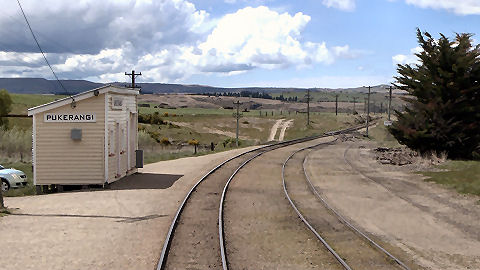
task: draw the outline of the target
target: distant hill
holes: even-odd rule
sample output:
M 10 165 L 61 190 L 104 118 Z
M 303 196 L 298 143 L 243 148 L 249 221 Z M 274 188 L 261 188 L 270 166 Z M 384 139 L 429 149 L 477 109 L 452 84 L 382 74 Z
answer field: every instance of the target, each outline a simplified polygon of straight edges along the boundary
M 155 93 L 198 93 L 231 92 L 251 91 L 252 92 L 281 92 L 294 91 L 303 92 L 307 90 L 306 88 L 278 88 L 258 87 L 236 88 L 226 88 L 197 85 L 167 84 L 165 83 L 139 83 L 136 85 L 141 87 L 142 93 L 146 93 L 150 94 Z M 49 80 L 41 78 L 0 78 L 0 89 L 5 89 L 12 93 L 33 94 L 66 94 L 58 82 L 54 80 Z M 84 80 L 60 80 L 70 94 L 74 94 L 103 86 L 106 84 L 92 82 Z M 362 87 L 356 88 L 340 89 L 318 88 L 311 88 L 312 91 L 340 91 L 363 92 L 368 91 Z M 372 87 L 372 91 L 385 91 L 384 85 L 381 85 Z M 114 85 L 125 86 L 127 83 L 113 82 Z

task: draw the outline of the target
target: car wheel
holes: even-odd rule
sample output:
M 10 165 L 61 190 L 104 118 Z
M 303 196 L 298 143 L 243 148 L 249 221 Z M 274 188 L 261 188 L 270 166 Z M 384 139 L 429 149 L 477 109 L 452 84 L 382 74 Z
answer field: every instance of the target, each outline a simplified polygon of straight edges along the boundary
M 2 185 L 1 187 L 3 192 L 5 192 L 9 190 L 10 189 L 10 185 L 6 180 L 2 179 Z

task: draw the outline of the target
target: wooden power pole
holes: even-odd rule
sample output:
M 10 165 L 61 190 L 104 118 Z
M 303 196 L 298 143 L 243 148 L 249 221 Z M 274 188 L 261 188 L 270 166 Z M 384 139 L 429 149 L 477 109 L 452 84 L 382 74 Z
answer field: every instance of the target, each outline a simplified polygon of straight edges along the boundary
M 125 75 L 128 75 L 131 79 L 131 88 L 137 88 L 135 84 L 135 79 L 137 76 L 141 76 L 142 75 L 140 71 L 140 73 L 135 73 L 135 72 L 133 69 L 131 73 L 129 73 L 125 72 Z
M 236 105 L 236 113 L 234 113 L 234 117 L 236 117 L 236 144 L 237 148 L 239 145 L 239 119 L 241 116 L 239 109 L 241 104 L 243 104 L 238 101 L 233 104 Z
M 306 94 L 307 102 L 307 127 L 310 126 L 310 89 L 307 89 L 307 96 Z
M 389 89 L 389 95 L 388 110 L 388 121 L 391 121 L 391 108 L 392 92 L 392 86 L 390 86 Z
M 370 96 L 371 86 L 368 86 L 368 90 L 367 105 L 367 111 L 366 128 L 366 135 L 368 138 L 369 134 L 368 136 L 369 128 L 369 121 L 370 105 L 369 107 L 370 103 Z
M 337 116 L 338 114 L 338 94 L 334 97 L 336 98 L 335 103 L 335 112 Z
M 357 97 L 353 97 L 353 111 L 352 113 L 353 115 L 356 111 L 356 101 Z

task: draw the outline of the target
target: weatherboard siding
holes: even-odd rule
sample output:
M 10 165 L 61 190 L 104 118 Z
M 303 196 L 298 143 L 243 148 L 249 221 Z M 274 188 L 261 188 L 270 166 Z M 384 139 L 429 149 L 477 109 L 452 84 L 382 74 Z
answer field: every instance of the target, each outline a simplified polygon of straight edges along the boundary
M 105 181 L 104 158 L 105 118 L 105 94 L 101 94 L 84 100 L 78 101 L 75 109 L 72 109 L 70 105 L 67 105 L 36 114 L 35 137 L 36 142 L 35 147 L 35 173 L 37 185 L 56 184 L 103 184 Z M 92 123 L 74 123 L 44 122 L 44 113 L 95 113 L 96 118 L 96 122 Z M 78 128 L 82 130 L 82 139 L 79 141 L 72 141 L 70 131 L 74 128 Z
M 107 96 L 108 110 L 107 114 L 108 114 L 108 146 L 107 148 L 109 152 L 108 159 L 108 182 L 111 182 L 119 178 L 124 176 L 134 168 L 132 165 L 132 159 L 129 165 L 128 162 L 127 150 L 128 144 L 127 137 L 128 129 L 128 124 L 130 113 L 137 113 L 137 104 L 135 95 L 124 95 L 112 93 L 108 93 Z M 113 100 L 120 97 L 123 101 L 122 108 L 113 108 Z M 118 152 L 120 152 L 120 166 L 118 172 L 117 167 L 118 162 L 117 158 Z M 120 136 L 116 137 L 116 126 L 118 122 L 119 128 Z M 116 140 L 117 138 L 121 139 L 118 143 L 120 151 L 116 151 L 115 147 L 117 144 Z M 131 159 L 134 158 L 135 153 L 133 148 L 131 154 Z M 131 135 L 136 138 L 136 133 Z

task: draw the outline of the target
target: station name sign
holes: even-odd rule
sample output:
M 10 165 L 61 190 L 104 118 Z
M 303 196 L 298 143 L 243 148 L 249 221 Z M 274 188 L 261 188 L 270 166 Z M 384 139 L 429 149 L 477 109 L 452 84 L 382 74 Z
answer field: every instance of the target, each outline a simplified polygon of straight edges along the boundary
M 84 122 L 92 123 L 96 122 L 96 115 L 93 113 L 65 113 L 61 114 L 53 113 L 47 113 L 45 114 L 44 115 L 44 122 L 77 122 L 75 123 Z

